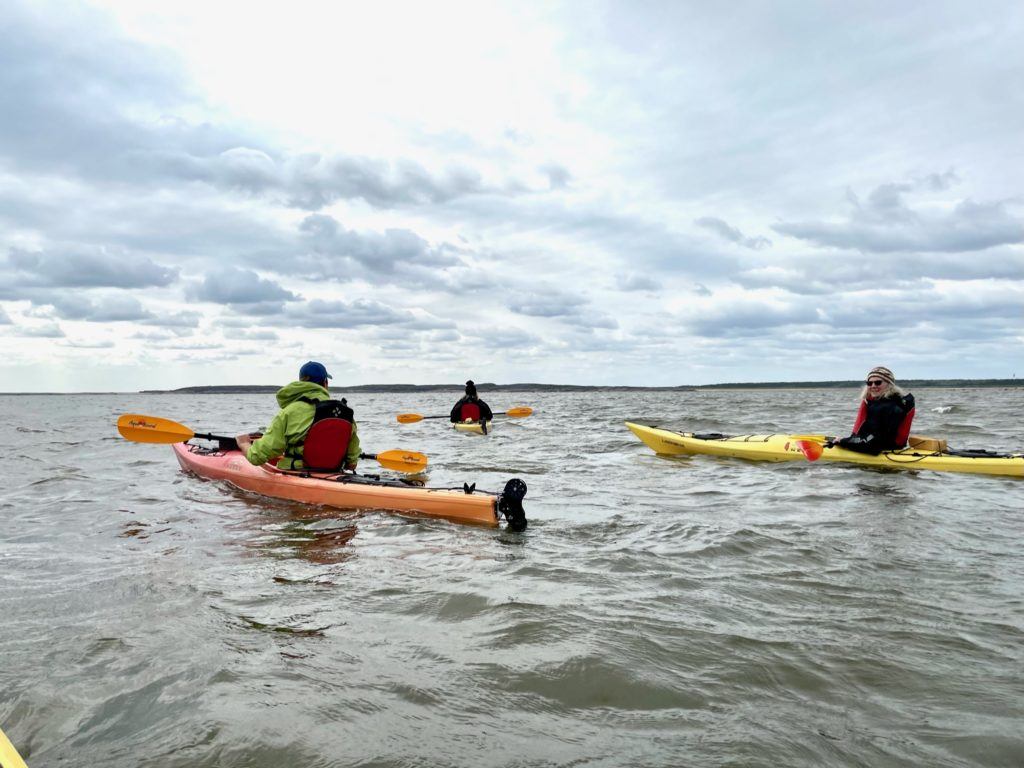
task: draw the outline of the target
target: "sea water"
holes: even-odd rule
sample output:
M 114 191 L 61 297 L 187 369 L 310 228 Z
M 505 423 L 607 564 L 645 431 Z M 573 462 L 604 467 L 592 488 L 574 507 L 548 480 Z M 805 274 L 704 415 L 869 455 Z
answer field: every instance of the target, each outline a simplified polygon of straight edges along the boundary
M 396 413 L 447 414 L 455 394 L 349 394 L 366 452 L 406 447 L 430 456 L 429 484 L 500 489 L 511 476 L 527 481 L 525 534 L 375 512 L 341 511 L 264 499 L 181 473 L 168 446 L 132 444 L 118 437 L 113 423 L 125 412 L 174 418 L 197 431 L 233 434 L 266 425 L 277 409 L 271 395 L 116 395 L 0 396 L 0 426 L 8 449 L 0 508 L 0 724 L 33 768 L 62 765 L 120 768 L 346 766 L 1021 766 L 1024 757 L 1024 479 L 883 470 L 819 463 L 758 464 L 729 458 L 658 458 L 623 427 L 624 419 L 695 431 L 848 433 L 857 405 L 854 390 L 482 392 L 496 412 L 524 404 L 536 410 L 530 418 L 497 420 L 487 437 L 458 434 L 443 419 L 398 425 Z M 947 439 L 951 446 L 1024 450 L 1024 389 L 931 389 L 917 391 L 916 433 Z

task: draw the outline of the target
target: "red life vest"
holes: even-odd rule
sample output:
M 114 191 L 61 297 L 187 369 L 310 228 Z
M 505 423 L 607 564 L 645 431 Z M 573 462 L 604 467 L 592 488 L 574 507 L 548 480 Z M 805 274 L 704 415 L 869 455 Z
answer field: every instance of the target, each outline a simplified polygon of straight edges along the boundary
M 336 472 L 344 464 L 353 429 L 354 415 L 352 409 L 348 408 L 345 399 L 319 401 L 299 398 L 314 405 L 315 409 L 313 422 L 304 440 L 301 456 L 304 469 Z
M 462 403 L 460 410 L 460 418 L 463 422 L 468 419 L 475 421 L 480 421 L 481 411 L 478 404 L 469 402 L 471 403 Z

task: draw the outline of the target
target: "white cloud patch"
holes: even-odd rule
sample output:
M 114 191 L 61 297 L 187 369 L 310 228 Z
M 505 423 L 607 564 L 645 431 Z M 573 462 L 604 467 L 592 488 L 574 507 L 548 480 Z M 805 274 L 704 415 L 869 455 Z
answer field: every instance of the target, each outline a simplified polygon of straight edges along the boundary
M 16 326 L 16 334 L 20 336 L 32 338 L 61 338 L 65 337 L 65 333 L 58 323 L 51 321 L 40 324 L 20 324 Z
M 157 316 L 145 309 L 135 296 L 116 294 L 94 299 L 80 293 L 52 293 L 45 299 L 36 299 L 37 303 L 47 303 L 53 306 L 55 314 L 61 319 L 70 320 L 81 320 L 100 323 L 152 320 Z
M 307 328 L 347 329 L 369 326 L 383 326 L 416 322 L 416 317 L 412 312 L 405 310 L 397 310 L 376 301 L 361 299 L 350 301 L 327 301 L 318 299 L 287 307 L 283 319 L 289 324 Z
M 252 315 L 268 315 L 280 313 L 286 302 L 300 300 L 300 296 L 281 287 L 277 282 L 261 277 L 254 271 L 232 267 L 227 267 L 209 273 L 197 284 L 185 291 L 188 297 L 196 300 L 225 305 L 240 313 Z
M 178 270 L 157 264 L 147 257 L 123 253 L 111 253 L 103 251 L 84 252 L 80 251 L 32 252 L 12 248 L 0 269 L 9 277 L 9 284 L 32 288 L 41 286 L 46 287 L 84 288 L 93 287 L 137 288 L 166 286 L 177 280 Z
M 747 237 L 739 229 L 732 226 L 720 218 L 714 217 L 702 217 L 695 220 L 697 225 L 714 233 L 728 241 L 749 249 L 758 250 L 772 246 L 771 240 L 762 236 Z
M 907 195 L 919 190 L 923 185 L 936 190 L 935 181 L 912 183 L 888 183 L 875 188 L 863 202 L 851 192 L 848 197 L 852 210 L 846 218 L 835 221 L 809 221 L 781 223 L 773 227 L 777 232 L 822 246 L 878 253 L 909 252 L 931 252 L 960 253 L 980 251 L 997 246 L 1024 243 L 1024 220 L 1011 213 L 1005 201 L 979 203 L 968 199 L 955 202 L 952 206 L 912 206 L 906 199 Z

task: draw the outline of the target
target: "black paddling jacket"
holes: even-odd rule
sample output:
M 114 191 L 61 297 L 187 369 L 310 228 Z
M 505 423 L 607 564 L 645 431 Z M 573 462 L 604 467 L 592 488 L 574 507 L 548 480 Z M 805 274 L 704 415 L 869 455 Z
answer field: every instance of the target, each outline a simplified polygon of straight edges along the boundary
M 451 412 L 450 417 L 450 421 L 454 423 L 464 421 L 466 417 L 462 416 L 462 405 L 473 404 L 479 407 L 479 417 L 470 417 L 482 421 L 490 421 L 493 417 L 490 407 L 483 401 L 478 398 L 472 398 L 467 395 L 463 397 L 456 403 Z
M 884 451 L 902 449 L 906 444 L 915 410 L 915 404 L 913 394 L 893 395 L 878 399 L 870 399 L 863 401 L 851 436 L 837 441 L 838 445 L 852 451 L 875 455 Z

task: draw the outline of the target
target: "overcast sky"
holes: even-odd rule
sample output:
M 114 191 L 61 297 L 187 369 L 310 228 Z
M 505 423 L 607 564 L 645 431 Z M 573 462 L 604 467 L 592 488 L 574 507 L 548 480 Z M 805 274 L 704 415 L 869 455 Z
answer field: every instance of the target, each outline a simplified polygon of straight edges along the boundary
M 0 2 L 0 391 L 118 391 L 227 383 L 283 384 L 307 358 L 324 361 L 337 384 L 495 382 L 658 385 L 860 378 L 872 365 L 887 364 L 899 379 L 1024 377 L 1024 3 L 1008 2 L 337 2 L 254 3 L 195 1 Z

